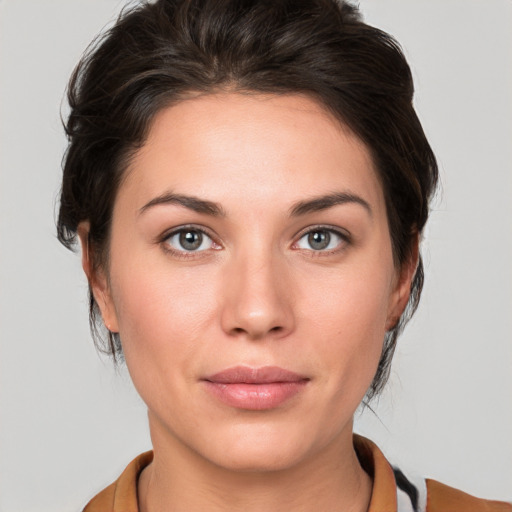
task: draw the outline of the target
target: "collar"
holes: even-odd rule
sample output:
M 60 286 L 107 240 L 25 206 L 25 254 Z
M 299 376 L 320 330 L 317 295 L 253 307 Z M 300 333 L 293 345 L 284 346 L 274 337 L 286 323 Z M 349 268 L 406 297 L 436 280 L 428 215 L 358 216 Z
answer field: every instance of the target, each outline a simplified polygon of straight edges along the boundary
M 392 468 L 378 447 L 371 441 L 355 433 L 353 439 L 355 449 L 363 469 L 369 474 L 373 481 L 372 493 L 368 512 L 397 512 L 396 484 Z M 150 464 L 153 459 L 153 451 L 148 451 L 135 458 L 126 468 L 117 480 L 91 500 L 82 512 L 139 512 L 137 496 L 137 484 L 139 476 L 143 469 Z
M 397 512 L 397 488 L 393 469 L 380 450 L 372 441 L 360 435 L 354 434 L 353 439 L 354 446 L 361 465 L 371 478 L 373 482 L 371 499 L 368 512 Z

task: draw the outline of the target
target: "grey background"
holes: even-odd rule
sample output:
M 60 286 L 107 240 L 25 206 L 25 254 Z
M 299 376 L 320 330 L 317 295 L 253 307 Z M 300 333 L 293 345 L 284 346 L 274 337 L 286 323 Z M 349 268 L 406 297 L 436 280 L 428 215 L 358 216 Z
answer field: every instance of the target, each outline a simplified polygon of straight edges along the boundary
M 361 8 L 367 20 L 396 36 L 406 50 L 416 76 L 416 106 L 441 165 L 443 189 L 436 203 L 423 246 L 428 274 L 421 307 L 400 341 L 390 384 L 379 402 L 372 405 L 378 416 L 367 411 L 357 419 L 357 429 L 377 441 L 391 460 L 482 497 L 512 500 L 512 177 L 512 71 L 511 0 L 361 0 Z M 55 239 L 54 206 L 59 186 L 60 163 L 65 144 L 59 116 L 66 81 L 80 55 L 93 36 L 117 13 L 124 2 L 109 0 L 0 0 L 0 512 L 79 511 L 88 499 L 116 477 L 133 456 L 150 447 L 144 406 L 133 390 L 125 371 L 114 372 L 109 361 L 97 357 L 88 333 L 86 287 L 78 257 L 63 249 Z

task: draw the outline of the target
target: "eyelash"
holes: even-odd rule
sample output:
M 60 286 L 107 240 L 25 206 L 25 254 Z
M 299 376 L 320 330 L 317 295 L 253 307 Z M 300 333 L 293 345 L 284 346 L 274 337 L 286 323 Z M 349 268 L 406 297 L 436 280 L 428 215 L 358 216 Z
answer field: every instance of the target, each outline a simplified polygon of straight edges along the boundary
M 317 226 L 309 227 L 298 234 L 295 242 L 293 243 L 292 248 L 296 250 L 301 250 L 308 251 L 312 257 L 317 257 L 328 256 L 343 251 L 346 247 L 352 243 L 351 236 L 346 232 L 332 226 L 318 225 Z M 298 243 L 305 237 L 320 232 L 328 233 L 330 237 L 334 236 L 339 238 L 339 240 L 335 247 L 330 249 L 322 249 L 316 250 L 312 248 L 302 248 L 298 247 Z M 331 241 L 329 238 L 329 244 Z
M 218 250 L 223 247 L 215 241 L 215 237 L 207 230 L 203 227 L 192 225 L 184 225 L 166 232 L 160 237 L 158 241 L 166 252 L 171 254 L 176 257 L 184 259 L 195 258 L 209 250 Z M 345 249 L 347 245 L 351 243 L 351 238 L 349 234 L 331 226 L 318 225 L 316 226 L 311 226 L 299 233 L 291 247 L 295 250 L 303 250 L 309 252 L 311 256 L 317 257 L 326 256 L 337 253 Z M 172 247 L 169 239 L 187 233 L 198 233 L 203 237 L 207 237 L 210 241 L 211 247 L 199 250 L 204 241 L 203 239 L 200 246 L 195 250 L 177 249 Z M 331 242 L 332 235 L 340 239 L 334 248 L 326 249 L 302 248 L 298 246 L 299 242 L 307 236 L 321 232 L 329 234 L 328 246 Z
M 166 232 L 160 237 L 159 242 L 162 246 L 164 251 L 171 254 L 175 257 L 185 259 L 192 258 L 196 258 L 206 252 L 210 249 L 214 250 L 218 250 L 222 247 L 215 241 L 215 237 L 208 231 L 204 228 L 193 225 L 184 225 Z M 210 240 L 210 244 L 215 247 L 210 247 L 206 249 L 196 250 L 177 249 L 170 245 L 170 239 L 174 237 L 186 233 L 199 233 L 202 237 L 206 237 Z M 202 239 L 201 245 L 205 242 Z

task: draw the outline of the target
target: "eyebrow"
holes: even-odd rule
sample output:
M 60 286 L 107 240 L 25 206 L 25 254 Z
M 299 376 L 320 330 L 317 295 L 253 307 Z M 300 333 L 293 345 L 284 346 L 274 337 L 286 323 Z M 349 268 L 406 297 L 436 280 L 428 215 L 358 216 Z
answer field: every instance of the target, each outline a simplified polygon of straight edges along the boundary
M 222 207 L 217 203 L 197 198 L 197 197 L 172 193 L 173 192 L 168 192 L 154 198 L 146 204 L 139 210 L 139 214 L 142 214 L 152 207 L 159 205 L 173 204 L 185 207 L 199 213 L 219 217 L 225 216 L 225 213 Z
M 371 217 L 373 212 L 368 202 L 359 196 L 350 192 L 339 192 L 317 197 L 296 203 L 290 210 L 292 216 L 296 217 L 309 213 L 322 211 L 337 205 L 352 203 L 358 204 L 364 207 Z M 142 214 L 151 208 L 158 205 L 175 204 L 190 209 L 199 213 L 219 217 L 225 217 L 225 212 L 220 204 L 211 201 L 200 199 L 196 197 L 168 192 L 154 198 L 147 203 L 139 210 L 139 214 Z
M 371 217 L 373 213 L 370 204 L 365 200 L 359 196 L 350 192 L 338 192 L 317 197 L 296 203 L 291 209 L 291 216 L 300 216 L 309 213 L 322 211 L 337 205 L 352 203 L 359 204 L 367 211 Z

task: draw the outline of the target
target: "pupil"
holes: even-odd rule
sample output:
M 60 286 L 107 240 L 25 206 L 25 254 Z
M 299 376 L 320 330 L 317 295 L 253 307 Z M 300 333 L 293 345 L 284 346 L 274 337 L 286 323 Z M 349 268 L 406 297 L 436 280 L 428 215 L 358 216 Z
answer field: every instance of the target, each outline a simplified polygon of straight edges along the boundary
M 195 250 L 201 246 L 202 240 L 202 233 L 195 231 L 187 231 L 180 234 L 180 244 L 184 249 L 189 250 Z
M 310 245 L 313 249 L 319 250 L 324 249 L 329 245 L 330 240 L 330 236 L 329 232 L 325 231 L 315 231 L 310 233 L 308 237 L 308 241 Z

